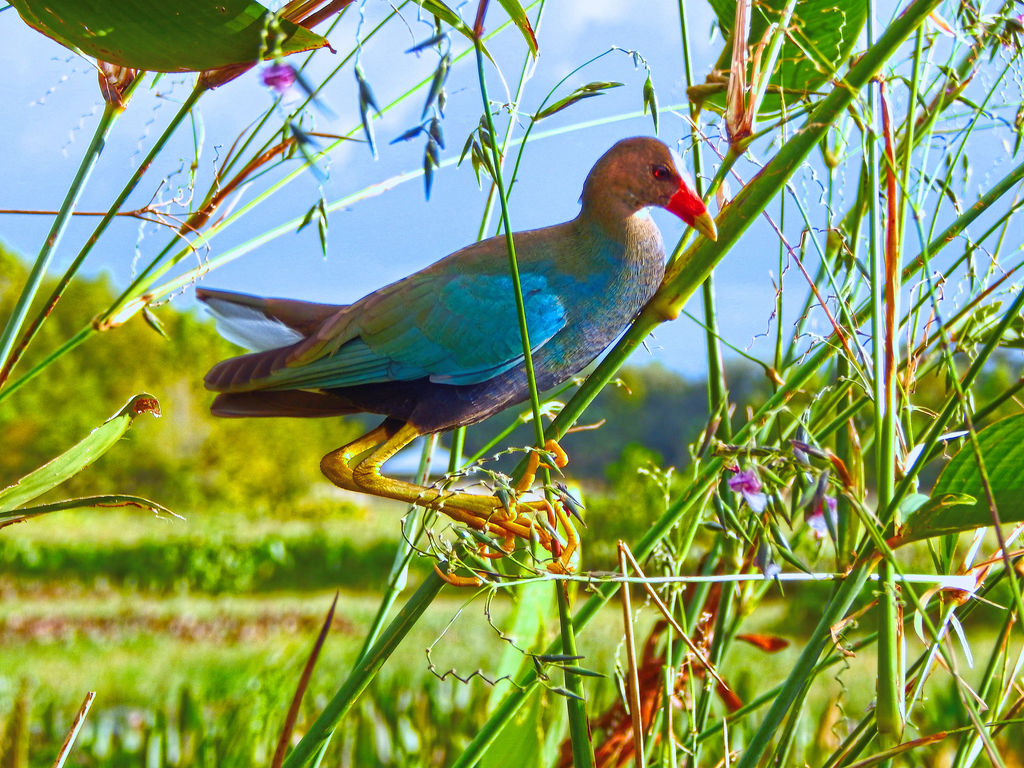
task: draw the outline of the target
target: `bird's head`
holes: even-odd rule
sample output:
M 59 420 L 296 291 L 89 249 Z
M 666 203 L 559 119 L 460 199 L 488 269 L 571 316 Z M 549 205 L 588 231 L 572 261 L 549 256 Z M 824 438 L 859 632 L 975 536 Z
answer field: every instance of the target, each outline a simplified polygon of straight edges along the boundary
M 636 137 L 619 141 L 600 158 L 590 173 L 584 186 L 583 199 L 584 206 L 600 210 L 599 215 L 611 215 L 626 218 L 642 208 L 656 205 L 670 211 L 711 240 L 717 240 L 717 232 L 714 221 L 703 202 L 678 169 L 673 154 L 665 144 L 656 139 L 648 137 Z

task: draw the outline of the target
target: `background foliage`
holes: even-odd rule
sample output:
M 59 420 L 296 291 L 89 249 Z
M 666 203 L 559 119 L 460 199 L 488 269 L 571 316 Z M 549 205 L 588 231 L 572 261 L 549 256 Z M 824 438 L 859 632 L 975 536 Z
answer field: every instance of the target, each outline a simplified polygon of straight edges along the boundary
M 487 190 L 479 235 L 494 232 L 493 212 L 507 209 L 522 159 L 542 131 L 586 131 L 569 120 L 581 104 L 608 102 L 616 82 L 588 78 L 606 55 L 547 74 L 546 91 L 530 87 L 543 4 L 481 6 L 473 27 L 437 0 L 418 1 L 431 35 L 413 46 L 428 67 L 378 101 L 363 53 L 377 49 L 362 3 L 289 3 L 262 22 L 258 53 L 237 64 L 203 60 L 192 92 L 163 123 L 76 257 L 54 261 L 74 209 L 112 130 L 147 77 L 126 67 L 99 66 L 103 107 L 80 168 L 34 260 L 0 262 L 0 419 L 2 476 L 53 479 L 51 493 L 1 507 L 4 578 L 0 641 L 21 658 L 17 676 L 0 676 L 4 768 L 52 763 L 84 683 L 69 666 L 100 678 L 104 706 L 87 718 L 73 758 L 85 765 L 144 759 L 148 765 L 313 764 L 592 765 L 733 765 L 1018 764 L 1022 710 L 1020 530 L 1024 473 L 1019 472 L 1022 325 L 1020 191 L 1024 177 L 1020 6 L 914 0 L 900 9 L 840 1 L 713 5 L 723 44 L 716 66 L 695 72 L 687 6 L 679 4 L 679 45 L 691 106 L 667 110 L 654 85 L 663 78 L 640 53 L 610 50 L 644 79 L 636 103 L 659 130 L 667 111 L 717 217 L 720 240 L 680 240 L 658 295 L 583 382 L 562 393 L 544 432 L 565 439 L 586 504 L 581 586 L 539 569 L 527 545 L 501 561 L 482 560 L 473 534 L 414 511 L 381 511 L 310 491 L 323 485 L 310 458 L 356 434 L 357 422 L 212 422 L 199 373 L 229 352 L 199 318 L 161 305 L 207 273 L 307 226 L 327 254 L 331 215 L 398 183 L 368 176 L 363 189 L 334 197 L 327 158 L 354 139 L 378 155 L 380 115 L 415 101 L 414 125 L 397 139 L 419 144 L 427 193 L 462 144 L 464 167 Z M 730 346 L 747 364 L 726 364 L 714 272 L 721 259 L 752 244 L 778 253 L 765 353 Z M 256 112 L 210 173 L 194 111 L 215 86 L 225 88 L 259 61 L 267 88 L 303 94 Z M 650 332 L 689 307 L 704 330 L 708 380 L 694 386 L 663 370 L 621 368 Z M 131 214 L 156 226 L 159 237 L 145 240 L 126 287 L 79 271 L 140 184 L 152 196 Z M 222 246 L 215 238 L 298 179 L 313 180 L 319 196 L 294 218 L 266 217 L 241 240 Z M 158 394 L 161 421 L 123 425 L 127 436 L 94 462 L 90 430 L 142 391 Z M 295 607 L 312 590 L 356 582 L 374 594 L 346 593 L 311 681 L 300 670 L 324 607 Z M 295 74 L 321 54 L 293 56 L 274 30 L 279 21 L 323 29 L 340 51 L 336 68 L 306 79 Z M 508 414 L 467 436 L 466 453 L 521 449 L 539 437 L 539 421 Z M 193 154 L 173 175 L 184 194 L 162 200 L 146 173 L 175 135 L 191 132 Z M 341 74 L 352 94 L 346 135 L 316 131 L 321 89 Z M 487 579 L 468 610 L 426 565 L 455 558 Z M 444 142 L 454 103 L 472 128 L 463 142 Z M 189 528 L 138 510 L 163 504 L 189 515 Z M 88 29 L 71 26 L 64 43 L 93 54 Z M 115 658 L 125 643 L 152 654 L 146 663 Z M 190 658 L 204 671 L 199 684 L 181 679 Z M 162 27 L 153 34 L 173 53 L 177 31 Z M 341 11 L 360 16 L 354 29 L 332 26 Z M 615 571 L 629 571 L 640 584 L 623 588 Z M 514 477 L 521 450 L 500 466 Z M 493 97 L 494 66 L 506 91 Z M 292 690 L 307 692 L 289 715 Z M 607 419 L 598 431 L 568 431 Z M 402 22 L 387 9 L 379 24 Z

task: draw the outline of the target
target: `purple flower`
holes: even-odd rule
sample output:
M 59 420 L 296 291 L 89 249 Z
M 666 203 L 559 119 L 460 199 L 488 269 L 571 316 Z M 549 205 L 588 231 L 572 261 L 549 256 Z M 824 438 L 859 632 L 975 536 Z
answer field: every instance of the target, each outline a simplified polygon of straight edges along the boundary
M 740 471 L 737 467 L 736 474 L 727 481 L 731 490 L 742 495 L 748 506 L 755 513 L 762 513 L 767 505 L 767 495 L 763 493 L 760 481 L 755 471 L 751 469 Z
M 829 534 L 830 523 L 833 531 L 837 523 L 837 501 L 834 497 L 825 495 L 823 504 L 819 501 L 815 502 L 809 513 L 805 517 L 806 521 L 817 539 L 822 539 Z M 826 521 L 825 512 L 826 508 L 829 516 Z
M 275 63 L 269 65 L 263 69 L 262 74 L 263 84 L 274 91 L 278 94 L 282 94 L 288 90 L 294 83 L 296 79 L 296 73 L 290 65 L 282 63 Z

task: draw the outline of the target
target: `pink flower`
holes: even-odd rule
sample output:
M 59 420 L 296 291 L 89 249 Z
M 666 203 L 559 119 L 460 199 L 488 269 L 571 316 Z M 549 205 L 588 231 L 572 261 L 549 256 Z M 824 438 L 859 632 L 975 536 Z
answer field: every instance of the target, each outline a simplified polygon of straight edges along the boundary
M 290 65 L 282 63 L 275 63 L 269 65 L 262 70 L 262 78 L 263 84 L 274 91 L 278 94 L 282 94 L 288 90 L 295 82 L 296 76 L 295 72 Z
M 727 481 L 731 490 L 742 495 L 748 506 L 752 511 L 759 514 L 766 508 L 768 498 L 766 494 L 762 492 L 762 487 L 759 479 L 755 471 L 751 469 L 739 471 L 736 467 L 736 474 Z
M 828 535 L 830 526 L 834 531 L 837 523 L 837 501 L 833 496 L 823 496 L 824 502 L 816 501 L 805 516 L 806 521 L 817 539 L 822 539 Z M 826 508 L 829 516 L 827 521 L 825 515 Z

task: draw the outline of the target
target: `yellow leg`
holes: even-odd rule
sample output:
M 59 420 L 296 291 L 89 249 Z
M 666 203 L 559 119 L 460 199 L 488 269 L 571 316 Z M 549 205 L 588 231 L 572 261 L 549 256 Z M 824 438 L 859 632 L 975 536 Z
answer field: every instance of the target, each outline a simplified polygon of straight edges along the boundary
M 500 557 L 514 548 L 513 537 L 529 539 L 534 535 L 556 558 L 550 569 L 557 572 L 567 572 L 570 558 L 578 543 L 575 531 L 557 502 L 554 507 L 547 502 L 516 502 L 510 513 L 497 496 L 485 496 L 422 486 L 384 476 L 380 471 L 384 463 L 421 434 L 415 427 L 389 419 L 363 436 L 325 456 L 321 461 L 322 472 L 336 485 L 344 489 L 378 496 L 434 509 L 461 523 L 494 535 L 501 541 L 498 552 L 484 553 L 488 557 Z M 553 530 L 561 523 L 567 537 L 567 545 L 563 548 L 542 526 L 535 526 L 530 516 L 523 511 L 541 512 L 550 517 Z M 554 455 L 553 462 L 559 467 L 565 466 L 568 457 L 553 439 L 544 448 Z M 526 477 L 528 483 L 516 485 L 520 493 L 529 488 L 539 463 L 539 455 L 533 451 Z M 474 580 L 447 574 L 442 577 L 454 584 L 469 584 Z
M 426 487 L 384 476 L 379 472 L 384 463 L 421 434 L 415 427 L 389 420 L 355 441 L 325 456 L 321 461 L 321 470 L 336 485 L 345 489 L 397 500 L 437 510 L 460 522 L 481 530 L 487 530 L 503 538 L 514 536 L 528 539 L 531 534 L 531 522 L 527 516 L 516 512 L 509 516 L 499 498 Z M 539 531 L 543 543 L 548 538 L 546 532 Z M 535 505 L 519 504 L 518 507 L 530 507 Z M 359 457 L 370 451 L 363 459 Z

